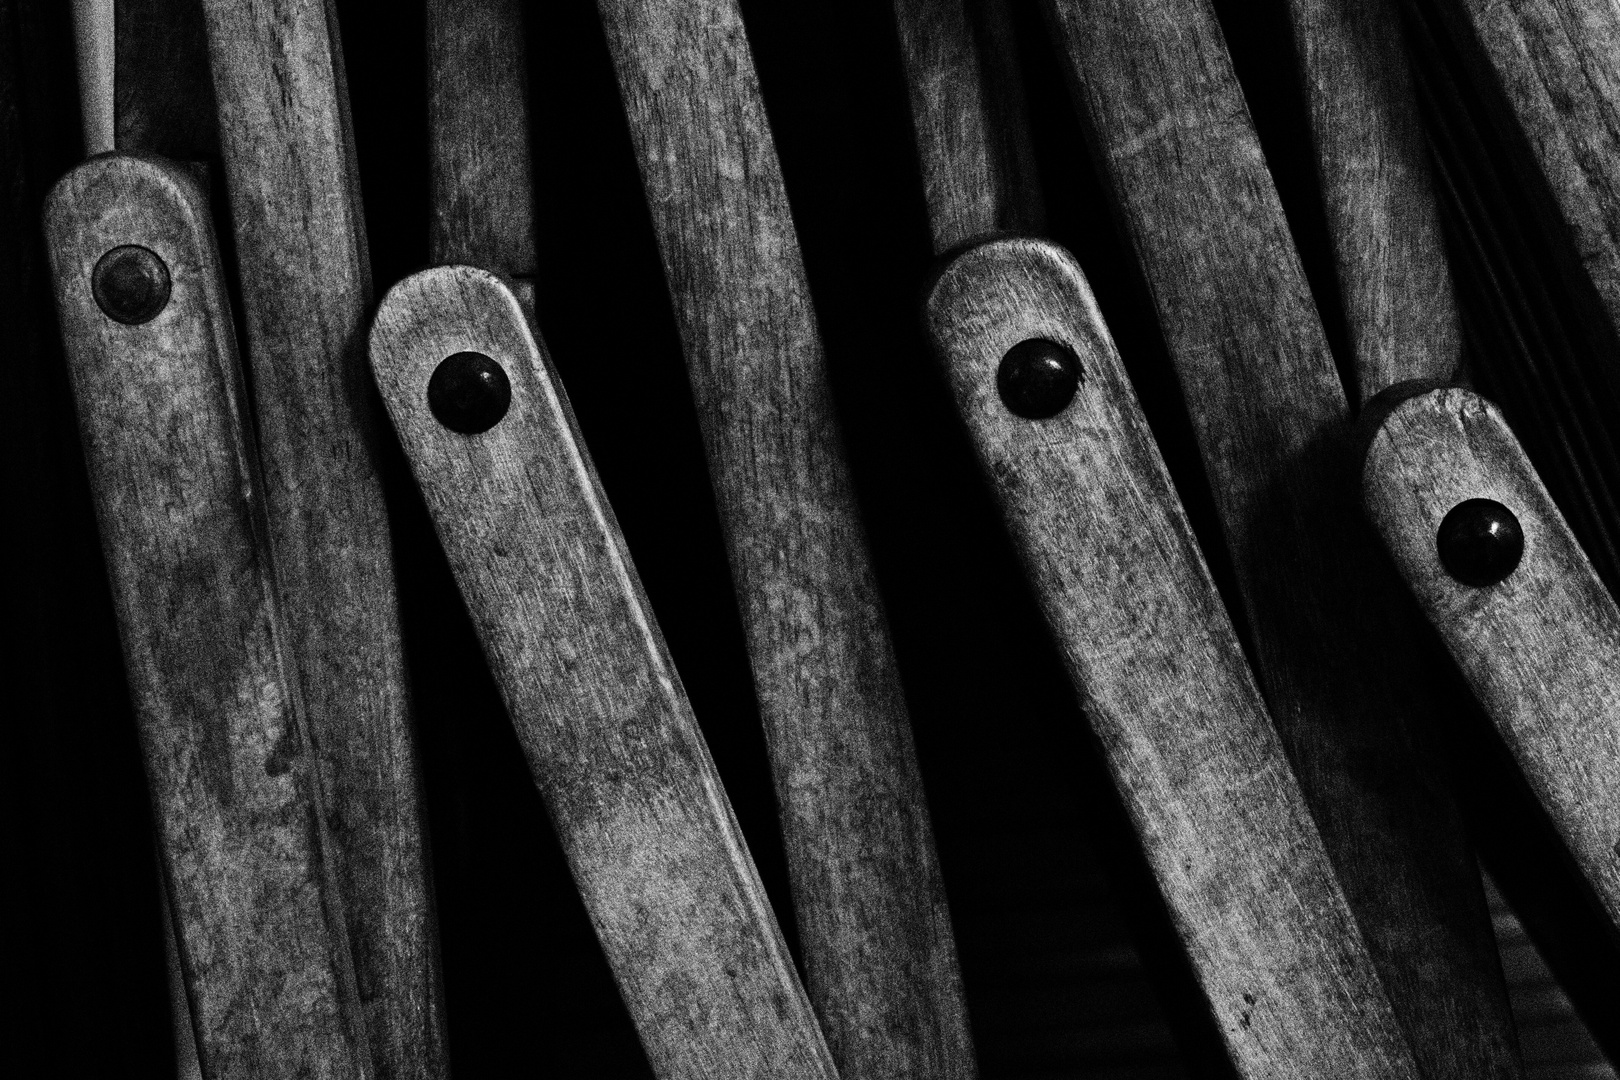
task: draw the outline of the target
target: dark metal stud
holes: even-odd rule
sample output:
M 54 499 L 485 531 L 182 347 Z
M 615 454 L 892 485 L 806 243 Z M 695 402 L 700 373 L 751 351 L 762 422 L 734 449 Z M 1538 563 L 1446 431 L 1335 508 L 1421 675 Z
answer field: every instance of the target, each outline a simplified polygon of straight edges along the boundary
M 136 245 L 123 245 L 109 250 L 98 261 L 92 272 L 92 293 L 99 307 L 109 318 L 127 325 L 143 324 L 156 317 L 166 306 L 170 298 L 172 284 L 168 268 L 160 257 L 147 248 Z
M 1437 532 L 1436 545 L 1440 561 L 1449 575 L 1463 584 L 1478 587 L 1493 585 L 1507 578 L 1520 562 L 1524 547 L 1523 531 L 1518 519 L 1508 508 L 1493 500 L 1474 498 L 1460 503 L 1447 513 Z
M 471 351 L 455 353 L 440 362 L 429 381 L 427 395 L 430 411 L 445 427 L 462 434 L 479 434 L 495 426 L 507 413 L 511 399 L 511 386 L 502 367 L 487 355 Z
M 1018 343 L 1005 353 L 998 368 L 997 387 L 1002 401 L 1011 412 L 1027 419 L 1043 419 L 1057 415 L 1069 405 L 1079 387 L 1083 374 L 1080 363 L 1073 351 L 1062 344 L 1043 338 L 1031 338 Z

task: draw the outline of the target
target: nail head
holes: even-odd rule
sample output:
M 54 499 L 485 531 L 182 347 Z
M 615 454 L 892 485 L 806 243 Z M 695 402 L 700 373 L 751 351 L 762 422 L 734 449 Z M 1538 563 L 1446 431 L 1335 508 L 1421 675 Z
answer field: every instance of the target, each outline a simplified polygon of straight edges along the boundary
M 507 413 L 511 399 L 510 381 L 499 364 L 485 354 L 468 351 L 453 354 L 440 362 L 429 381 L 427 395 L 430 410 L 444 427 L 462 434 L 479 434 L 495 426 Z
M 1500 583 L 1513 573 L 1522 558 L 1524 543 L 1522 527 L 1514 514 L 1502 504 L 1491 499 L 1475 498 L 1459 503 L 1446 514 L 1437 532 L 1436 547 L 1442 565 L 1450 576 L 1465 585 L 1483 587 Z
M 140 325 L 156 317 L 167 306 L 172 286 L 169 269 L 157 254 L 140 245 L 123 245 L 109 250 L 99 259 L 92 272 L 92 293 L 99 307 L 110 318 L 125 325 Z
M 998 368 L 997 388 L 1004 405 L 1014 414 L 1027 419 L 1045 419 L 1061 413 L 1073 399 L 1082 378 L 1081 364 L 1073 351 L 1066 346 L 1045 338 L 1031 338 L 1018 343 L 1005 353 Z

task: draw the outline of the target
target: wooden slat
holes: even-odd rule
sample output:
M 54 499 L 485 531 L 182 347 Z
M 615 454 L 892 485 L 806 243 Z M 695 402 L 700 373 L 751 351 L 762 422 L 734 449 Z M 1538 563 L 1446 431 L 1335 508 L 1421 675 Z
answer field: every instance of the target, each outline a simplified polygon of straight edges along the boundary
M 167 1021 L 156 835 L 102 555 L 58 321 L 41 217 L 45 194 L 83 155 L 71 9 L 68 4 L 0 0 L 0 356 L 4 356 L 8 387 L 0 411 L 0 500 L 12 527 L 0 571 L 0 606 L 7 632 L 0 667 L 9 724 L 0 802 L 8 827 L 0 844 L 9 884 L 0 906 L 7 931 L 0 947 L 12 986 L 6 1053 L 16 1062 L 64 1062 L 56 1068 L 88 1075 L 162 1075 L 173 1056 Z
M 1371 953 L 1426 1076 L 1439 1077 L 1518 1076 L 1509 1010 L 1478 875 L 1447 783 L 1437 721 L 1445 702 L 1425 665 L 1426 651 L 1392 578 L 1347 496 L 1332 448 L 1343 435 L 1349 409 L 1213 10 L 1205 0 L 1050 0 L 1082 114 L 1149 292 L 1185 397 L 1235 572 L 1266 698 Z
M 376 376 L 585 903 L 655 1072 L 662 1078 L 833 1077 L 837 1076 L 615 521 L 573 425 L 572 414 L 514 294 L 487 271 L 447 266 L 415 274 L 389 290 L 373 325 L 371 352 Z M 493 358 L 511 382 L 511 408 L 495 427 L 475 436 L 442 427 L 427 405 L 428 382 L 442 359 L 467 350 Z
M 114 0 L 72 0 L 80 88 L 81 120 L 86 154 L 99 154 L 113 149 L 115 120 L 114 99 Z
M 525 63 L 523 20 L 518 0 L 429 0 L 427 7 L 431 219 L 430 252 L 433 262 L 475 265 L 509 277 L 533 277 L 536 258 Z
M 1487 893 L 1510 987 L 1529 1080 L 1616 1080 L 1616 1071 L 1606 1058 L 1515 913 L 1487 875 L 1486 882 Z
M 255 454 L 249 438 L 233 326 L 203 198 L 178 171 L 146 159 L 105 157 L 76 168 L 54 191 L 45 212 L 59 311 L 156 818 L 160 847 L 204 1069 L 210 1078 L 371 1076 L 363 1022 L 320 799 L 322 765 L 311 746 L 294 667 L 280 623 Z M 105 252 L 125 244 L 141 245 L 163 260 L 173 285 L 167 307 L 150 322 L 128 326 L 104 316 L 91 292 L 92 271 Z
M 1429 163 L 1429 150 L 1419 121 L 1397 0 L 1291 0 L 1289 8 L 1307 104 L 1316 164 L 1355 367 L 1355 396 L 1363 402 L 1394 383 L 1411 379 L 1447 380 L 1457 376 L 1461 360 L 1460 330 Z
M 1091 844 L 1098 829 L 1116 828 L 1124 845 L 1134 841 L 1099 804 L 1112 796 L 1101 790 L 1081 820 L 1068 819 L 1073 762 L 1061 762 L 1039 780 L 1026 776 L 1018 797 L 974 818 L 988 845 L 971 870 L 972 881 L 956 878 L 952 897 L 975 940 L 960 939 L 969 976 L 974 1025 L 984 1069 L 1048 1072 L 1064 1068 L 1109 1069 L 1122 1076 L 1179 1075 L 1185 1057 L 1208 1062 L 1225 1057 L 1214 1025 L 1189 1015 L 1200 1008 L 1199 995 L 1175 960 L 1140 953 L 1117 897 L 1121 867 Z M 1005 0 L 898 0 L 893 4 L 934 254 L 943 255 L 994 235 L 1036 235 L 1044 230 L 1044 203 L 1033 156 L 1019 57 Z M 1148 991 L 1150 970 L 1174 969 L 1175 998 L 1162 1001 Z M 998 751 L 1024 772 L 1040 753 L 1020 740 Z M 1147 951 L 1174 952 L 1180 945 L 1167 920 L 1156 927 Z M 1178 1048 L 1165 1014 L 1184 1020 L 1176 1034 L 1187 1044 Z M 982 754 L 975 759 L 978 771 L 996 766 Z M 986 941 L 986 919 L 996 927 Z
M 1413 67 L 1434 155 L 1463 314 L 1470 382 L 1500 407 L 1599 576 L 1612 591 L 1620 580 L 1620 547 L 1617 543 L 1620 467 L 1612 421 L 1618 399 L 1608 371 L 1614 333 L 1595 311 L 1595 293 L 1567 249 L 1568 236 L 1546 224 L 1545 185 L 1523 166 L 1527 154 L 1489 102 L 1494 95 L 1470 75 L 1470 67 L 1430 3 L 1413 3 L 1406 10 Z M 1489 725 L 1478 724 L 1481 745 L 1459 773 L 1473 793 L 1466 799 L 1481 857 L 1600 1043 L 1620 1061 L 1620 937 L 1611 932 L 1526 784 L 1492 742 Z M 1538 1052 L 1547 1044 L 1521 1031 L 1527 1071 L 1536 1072 Z M 1513 970 L 1504 958 L 1511 993 L 1516 993 Z
M 1460 389 L 1439 389 L 1393 401 L 1379 411 L 1361 474 L 1364 506 L 1408 585 L 1445 644 L 1615 926 L 1620 924 L 1620 615 L 1498 410 L 1482 398 Z M 1441 565 L 1435 539 L 1441 521 L 1459 502 L 1477 497 L 1501 502 L 1517 518 L 1524 533 L 1524 558 L 1501 583 L 1475 588 L 1453 579 Z
M 115 124 L 117 148 L 122 151 L 156 153 L 176 160 L 217 162 L 219 154 L 218 122 L 209 69 L 201 0 L 118 0 L 116 5 Z
M 973 1061 L 955 949 L 904 699 L 848 473 L 801 259 L 742 21 L 732 0 L 600 0 L 600 9 L 681 334 L 767 737 L 810 996 L 844 1080 L 970 1077 Z
M 1556 235 L 1566 255 L 1577 262 L 1595 289 L 1609 343 L 1620 328 L 1620 10 L 1604 0 L 1521 0 L 1512 4 L 1472 0 L 1431 0 L 1414 6 L 1437 12 L 1467 62 L 1516 158 L 1515 164 L 1537 178 L 1528 188 L 1539 197 L 1540 225 Z
M 941 254 L 965 242 L 1000 232 L 1031 233 L 1041 229 L 1042 202 L 1026 128 L 1016 54 L 1005 0 L 893 0 L 909 93 L 909 100 L 935 252 Z
M 370 284 L 337 41 L 328 6 L 318 0 L 271 0 L 265 3 L 205 0 L 204 13 L 229 205 L 234 223 L 247 344 L 273 546 L 289 639 L 298 664 L 312 731 L 331 781 L 331 826 L 374 1060 L 380 1077 L 434 1080 L 447 1072 L 432 912 L 388 529 L 376 467 L 378 418 L 361 351 Z
M 974 445 L 1083 708 L 1094 730 L 1240 1076 L 1417 1076 L 1416 1067 L 1371 962 L 1119 359 L 1080 269 L 1060 248 L 1034 240 L 1003 240 L 973 249 L 949 265 L 927 299 L 927 325 Z M 1078 356 L 1083 379 L 1075 399 L 1056 417 L 1031 421 L 1012 414 L 997 395 L 998 367 L 1009 348 L 1032 338 L 1060 343 Z
M 1558 120 L 1542 111 L 1521 119 L 1508 104 L 1474 35 L 1456 17 L 1457 6 L 1410 0 L 1408 23 L 1420 62 L 1415 65 L 1459 256 L 1457 266 L 1469 292 L 1470 363 L 1477 388 L 1502 404 L 1573 529 L 1611 590 L 1620 580 L 1620 453 L 1609 422 L 1620 394 L 1611 359 L 1620 348 L 1613 319 L 1606 314 L 1577 246 L 1585 242 L 1562 224 L 1553 187 L 1541 173 L 1521 124 L 1530 123 L 1549 141 L 1559 143 Z M 1581 96 L 1579 77 L 1559 87 L 1556 96 L 1573 102 Z M 1587 262 L 1599 257 L 1597 249 L 1586 250 Z

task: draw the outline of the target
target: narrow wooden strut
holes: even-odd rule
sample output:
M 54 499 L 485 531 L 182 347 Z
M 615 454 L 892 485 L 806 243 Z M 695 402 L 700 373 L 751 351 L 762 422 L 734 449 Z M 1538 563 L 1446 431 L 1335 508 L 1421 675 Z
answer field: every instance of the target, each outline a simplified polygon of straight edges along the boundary
M 850 480 L 799 249 L 742 21 L 733 0 L 599 0 L 601 13 L 681 336 L 766 733 L 810 997 L 844 1080 L 964 1080 L 975 1070 L 955 947 L 903 694 Z
M 1461 54 L 1517 160 L 1515 165 L 1537 180 L 1526 187 L 1544 199 L 1536 205 L 1540 226 L 1558 237 L 1562 252 L 1595 289 L 1598 310 L 1590 315 L 1605 322 L 1605 338 L 1611 342 L 1620 337 L 1620 11 L 1604 0 L 1519 0 L 1509 3 L 1469 0 L 1405 0 L 1417 8 L 1435 12 Z
M 837 1075 L 716 772 L 564 396 L 516 298 L 493 274 L 467 267 L 442 267 L 412 275 L 388 291 L 372 327 L 371 354 L 376 377 L 592 921 L 655 1072 L 662 1080 L 835 1079 Z M 460 435 L 439 423 L 428 404 L 428 385 L 441 360 L 467 350 L 492 358 L 510 382 L 510 408 L 493 429 Z
M 935 251 L 939 255 L 969 241 L 1000 233 L 1035 233 L 1041 231 L 1043 207 L 1024 115 L 1023 94 L 1006 0 L 893 0 L 909 94 L 909 102 Z
M 210 76 L 202 0 L 116 0 L 116 57 L 114 68 L 116 144 L 120 151 L 159 154 L 181 162 L 217 164 L 219 156 L 218 118 Z
M 1620 931 L 1620 610 L 1601 583 L 1496 406 L 1462 389 L 1397 388 L 1372 416 L 1361 480 L 1366 511 L 1423 611 L 1437 631 L 1553 823 L 1614 927 Z M 1441 564 L 1435 540 L 1442 520 L 1454 507 L 1468 499 L 1492 499 L 1509 509 L 1524 532 L 1524 554 L 1516 569 L 1499 583 L 1476 588 L 1454 579 Z
M 519 0 L 430 0 L 427 4 L 429 157 L 431 202 L 430 257 L 437 264 L 471 264 L 511 278 L 531 278 L 537 272 L 523 23 Z
M 45 211 L 58 308 L 156 818 L 160 851 L 203 1068 L 212 1080 L 312 1077 L 348 1080 L 373 1075 L 322 802 L 322 766 L 312 749 L 295 667 L 279 611 L 255 450 L 251 443 L 234 331 L 205 201 L 180 170 L 147 158 L 99 157 L 75 169 L 53 191 Z M 149 322 L 128 326 L 105 315 L 91 292 L 95 268 L 107 251 L 135 244 L 161 259 L 173 289 L 165 307 Z
M 380 432 L 373 390 L 364 368 L 363 337 L 371 286 L 335 17 L 328 0 L 203 0 L 203 9 L 227 192 L 234 225 L 247 348 L 281 602 L 315 741 L 330 780 L 332 835 L 367 1018 L 370 1049 L 381 1080 L 442 1080 L 448 1069 L 431 891 L 398 613 L 391 542 L 377 465 Z
M 1313 149 L 1355 367 L 1354 396 L 1362 403 L 1396 382 L 1415 379 L 1446 380 L 1457 377 L 1461 362 L 1461 334 L 1430 168 L 1429 151 L 1419 118 L 1397 0 L 1290 0 L 1289 9 L 1310 121 Z
M 1516 1077 L 1521 1073 L 1504 984 L 1476 865 L 1448 782 L 1440 719 L 1447 715 L 1445 692 L 1428 667 L 1418 627 L 1345 488 L 1340 453 L 1349 407 L 1209 0 L 1047 0 L 1072 72 L 1076 101 L 1150 293 L 1195 431 L 1252 635 L 1262 689 L 1359 925 L 1425 1075 L 1434 1078 Z
M 971 249 L 948 265 L 928 296 L 926 321 L 957 404 L 1081 703 L 1096 734 L 1237 1070 L 1242 1077 L 1415 1077 L 1419 1074 L 1344 897 L 1107 330 L 1078 265 L 1057 246 L 1033 240 L 1002 240 Z M 1074 400 L 1048 419 L 1022 419 L 997 397 L 998 366 L 1009 349 L 1035 338 L 1072 349 L 1083 374 Z

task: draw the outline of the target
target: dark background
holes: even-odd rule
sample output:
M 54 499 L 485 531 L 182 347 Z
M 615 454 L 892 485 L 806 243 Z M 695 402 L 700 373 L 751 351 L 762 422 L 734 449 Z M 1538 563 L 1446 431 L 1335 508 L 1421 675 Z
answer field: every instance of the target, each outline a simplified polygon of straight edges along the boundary
M 743 5 L 820 316 L 853 467 L 900 659 L 947 881 L 985 1076 L 1221 1076 L 1226 1068 L 918 332 L 918 293 L 933 263 L 889 4 L 749 0 Z M 42 194 L 80 155 L 67 4 L 0 0 L 1 281 L 0 514 L 6 539 L 0 612 L 10 643 L 0 653 L 6 969 L 13 990 L 2 1053 L 60 1076 L 172 1076 L 173 1050 L 147 803 L 64 369 L 56 345 L 36 223 Z M 790 942 L 792 922 L 762 739 L 680 351 L 606 50 L 590 0 L 529 4 L 530 87 L 540 259 L 538 318 Z M 645 1076 L 647 1068 L 578 901 L 423 510 L 391 446 L 390 498 L 430 820 L 454 1072 L 458 1075 Z M 1084 263 L 1223 589 L 1228 576 L 1187 425 L 1144 293 L 1113 227 L 1038 13 L 1014 4 L 1050 232 Z M 427 262 L 428 205 L 422 20 L 417 4 L 338 0 L 377 291 Z M 1285 16 L 1276 0 L 1217 3 L 1335 351 L 1346 354 Z

